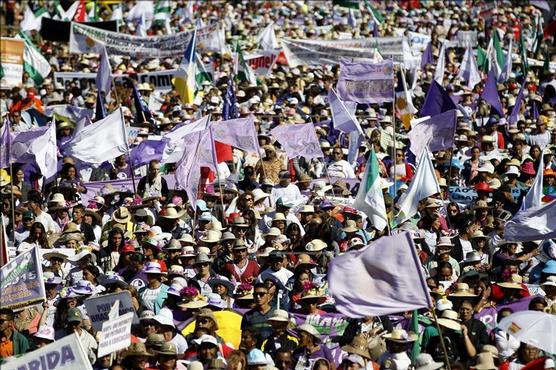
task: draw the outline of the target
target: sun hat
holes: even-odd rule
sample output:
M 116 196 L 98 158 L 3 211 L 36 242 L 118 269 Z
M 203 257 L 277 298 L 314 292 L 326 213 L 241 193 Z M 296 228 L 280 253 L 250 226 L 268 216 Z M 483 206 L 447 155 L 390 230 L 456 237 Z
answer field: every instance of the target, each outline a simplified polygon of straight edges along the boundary
M 82 322 L 83 320 L 83 316 L 81 311 L 77 308 L 69 308 L 67 312 L 67 316 L 66 320 L 69 322 Z
M 145 343 L 139 342 L 136 343 L 132 343 L 128 348 L 128 349 L 123 352 L 123 358 L 126 358 L 132 356 L 142 356 L 151 357 L 154 355 L 147 351 Z
M 140 316 L 140 321 L 148 320 L 152 320 L 155 316 L 155 314 L 154 312 L 149 310 L 146 310 L 142 312 Z
M 169 277 L 172 277 L 172 275 L 183 276 L 185 275 L 184 268 L 183 266 L 179 265 L 171 265 L 168 269 L 168 273 Z
M 465 266 L 465 265 L 474 264 L 478 262 L 481 262 L 482 259 L 478 251 L 474 250 L 473 251 L 467 252 L 466 255 L 465 259 L 461 262 L 460 261 L 460 265 Z
M 145 343 L 146 347 L 152 350 L 159 349 L 166 341 L 163 334 L 153 333 L 152 333 L 147 336 Z
M 494 173 L 494 167 L 490 162 L 486 162 L 481 166 L 479 167 L 477 171 L 480 172 L 486 172 L 491 174 Z
M 186 213 L 184 209 L 178 212 L 175 207 L 167 206 L 163 208 L 162 208 L 160 212 L 159 213 L 159 217 L 169 219 L 178 219 L 180 218 Z
M 47 339 L 45 340 L 54 341 L 55 339 L 55 332 L 54 328 L 51 327 L 46 325 L 41 325 L 38 329 L 38 330 L 33 336 L 36 338 Z
M 323 250 L 327 248 L 327 244 L 323 241 L 320 239 L 313 239 L 313 240 L 306 244 L 304 249 L 308 252 L 318 252 Z
M 418 336 L 412 332 L 409 332 L 409 333 L 402 329 L 394 329 L 391 333 L 385 334 L 383 337 L 385 340 L 392 341 L 399 343 L 408 343 L 413 342 L 417 340 Z
M 271 223 L 273 223 L 277 221 L 287 221 L 285 216 L 284 213 L 278 212 L 277 211 L 274 215 L 274 216 L 271 221 Z
M 448 247 L 453 247 L 454 245 L 451 238 L 446 236 L 442 236 L 444 237 L 440 237 L 436 246 L 437 247 L 441 247 L 445 246 Z
M 362 368 L 365 368 L 365 361 L 362 356 L 361 356 L 357 354 L 349 354 L 349 355 L 343 358 L 342 362 L 346 361 L 349 362 L 357 364 Z
M 536 173 L 533 162 L 528 161 L 528 162 L 523 163 L 521 167 L 521 172 L 528 175 L 534 176 Z
M 213 261 L 207 254 L 203 253 L 199 253 L 196 257 L 195 261 L 194 261 L 193 265 L 197 265 L 207 263 L 212 263 Z
M 478 182 L 474 187 L 477 191 L 488 192 L 493 192 L 494 189 L 491 187 L 489 183 L 485 182 Z
M 482 232 L 483 231 L 479 229 L 474 232 L 471 237 L 473 239 L 477 239 L 482 238 L 487 239 L 490 237 L 486 235 Z
M 461 326 L 460 321 L 458 318 L 458 313 L 452 310 L 446 310 L 442 312 L 442 317 L 438 319 L 438 324 L 445 327 L 455 331 L 461 331 Z
M 268 198 L 271 195 L 258 188 L 257 188 L 252 191 L 253 199 L 254 203 L 256 203 L 261 200 Z
M 112 215 L 112 219 L 116 222 L 121 224 L 125 224 L 131 221 L 131 215 L 126 207 L 119 207 Z
M 197 254 L 195 255 L 203 254 L 207 254 L 205 255 L 211 256 L 211 249 L 209 247 L 203 246 L 199 246 L 197 249 Z
M 271 236 L 276 237 L 282 235 L 281 230 L 276 227 L 270 227 L 268 232 L 264 234 L 263 233 L 263 237 Z
M 494 364 L 494 359 L 491 353 L 487 352 L 482 352 L 477 355 L 476 359 L 476 363 L 473 367 L 474 369 L 479 370 L 495 370 L 499 368 Z
M 192 340 L 199 346 L 200 346 L 203 344 L 209 344 L 213 346 L 218 346 L 218 343 L 215 337 L 211 335 L 205 334 L 203 334 L 200 338 Z
M 313 325 L 305 323 L 297 327 L 296 330 L 298 332 L 302 331 L 307 333 L 311 335 L 319 342 L 321 341 L 321 335 L 316 329 Z
M 541 288 L 544 287 L 551 286 L 556 287 L 556 276 L 548 276 L 544 282 L 540 284 Z
M 347 220 L 345 225 L 346 226 L 342 228 L 342 231 L 347 232 L 345 233 L 352 232 L 357 232 L 358 230 L 356 223 L 354 220 Z
M 493 345 L 488 344 L 484 344 L 482 348 L 482 352 L 487 352 L 491 354 L 494 358 L 499 358 L 499 352 L 497 347 Z
M 150 226 L 151 226 L 155 224 L 155 219 L 154 215 L 149 209 L 145 208 L 139 208 L 134 212 L 133 217 L 134 223 L 136 218 L 136 217 L 147 218 L 147 219 L 146 223 Z
M 265 355 L 260 349 L 256 348 L 253 348 L 247 355 L 247 362 L 248 366 L 264 365 L 268 365 L 269 364 L 268 360 Z
M 487 209 L 489 208 L 488 203 L 484 200 L 478 200 L 475 204 L 473 208 L 474 210 L 483 209 Z
M 73 256 L 67 257 L 67 260 L 70 262 L 75 263 L 88 256 L 91 256 L 92 260 L 93 261 L 97 260 L 96 259 L 94 255 L 87 249 L 83 249 L 78 253 Z
M 326 297 L 324 291 L 316 286 L 312 286 L 312 287 L 304 289 L 299 299 L 299 303 L 305 300 L 317 300 L 317 304 L 321 304 L 325 302 L 326 301 Z
M 200 241 L 204 243 L 216 243 L 220 242 L 221 234 L 219 231 L 213 230 L 208 230 L 205 235 L 200 237 L 199 240 Z
M 50 252 L 43 254 L 43 258 L 46 260 L 50 260 L 52 258 L 59 258 L 63 260 L 63 262 L 66 262 L 68 258 L 69 257 L 65 254 L 60 252 L 54 251 L 55 252 Z
M 230 295 L 233 293 L 235 286 L 232 282 L 224 278 L 213 278 L 209 280 L 208 280 L 207 284 L 210 286 L 213 291 L 214 291 L 217 285 L 221 285 L 225 287 L 227 290 L 228 295 Z
M 208 228 L 210 229 L 208 230 L 218 231 L 220 232 L 227 229 L 224 227 L 223 227 L 221 222 L 215 219 L 212 219 L 209 223 Z
M 171 310 L 169 314 L 167 312 L 168 309 L 160 309 L 162 310 L 151 319 L 155 321 L 159 324 L 163 326 L 169 326 L 175 329 L 175 325 L 172 317 Z
M 510 166 L 506 172 L 505 171 L 505 175 L 512 175 L 519 176 L 520 173 L 518 169 L 514 166 Z
M 421 353 L 415 357 L 415 363 L 416 370 L 435 370 L 440 368 L 445 365 L 444 364 L 443 362 L 435 362 L 431 355 L 427 353 Z
M 275 309 L 273 312 L 272 316 L 269 318 L 268 317 L 268 321 L 285 322 L 289 322 L 289 314 L 287 311 L 280 309 Z
M 228 241 L 232 241 L 237 239 L 235 235 L 232 233 L 228 231 L 227 231 L 223 233 L 221 237 L 220 242 Z
M 145 264 L 145 268 L 144 272 L 147 274 L 156 274 L 160 275 L 164 273 L 161 270 L 161 265 L 157 262 L 148 262 Z
M 60 285 L 63 281 L 63 279 L 61 277 L 55 276 L 53 272 L 49 271 L 45 271 L 43 274 L 43 280 L 45 285 Z
M 196 244 L 192 236 L 192 235 L 189 234 L 184 232 L 184 234 L 183 232 L 178 240 L 182 245 L 184 244 L 193 246 L 194 245 Z
M 183 248 L 182 247 L 181 243 L 177 240 L 172 238 L 169 242 L 164 248 L 163 246 L 163 250 L 168 251 L 179 251 Z
M 171 342 L 162 342 L 158 348 L 153 350 L 156 356 L 157 355 L 175 356 L 177 359 L 178 355 L 178 352 L 175 344 Z
M 299 213 L 314 213 L 315 211 L 314 206 L 312 205 L 302 205 L 304 206 L 300 209 Z
M 254 289 L 252 285 L 248 283 L 243 283 L 239 285 L 236 288 L 234 295 L 234 299 L 237 300 L 244 300 L 246 301 L 255 299 L 253 293 Z
M 495 283 L 499 286 L 503 288 L 510 289 L 515 289 L 519 290 L 523 289 L 522 284 L 523 279 L 520 275 L 516 274 L 512 274 L 511 277 L 511 281 L 507 282 L 501 282 Z
M 437 311 L 441 311 L 450 310 L 453 308 L 453 304 L 450 300 L 443 298 L 439 299 L 438 299 L 436 303 L 436 307 Z
M 179 258 L 189 258 L 194 257 L 197 255 L 193 246 L 187 245 L 182 248 Z
M 477 295 L 473 293 L 470 289 L 469 285 L 466 283 L 457 283 L 455 292 L 449 295 L 449 297 L 461 297 L 472 298 L 477 297 Z
M 341 349 L 349 354 L 355 354 L 361 356 L 370 360 L 371 356 L 368 349 L 368 343 L 366 338 L 361 335 L 356 335 L 349 344 L 343 346 Z

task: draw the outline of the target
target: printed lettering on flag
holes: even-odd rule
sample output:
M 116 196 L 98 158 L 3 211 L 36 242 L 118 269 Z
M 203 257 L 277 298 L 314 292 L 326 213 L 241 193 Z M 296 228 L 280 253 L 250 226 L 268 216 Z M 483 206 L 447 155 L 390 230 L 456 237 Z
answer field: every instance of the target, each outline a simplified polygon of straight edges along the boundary
M 342 100 L 360 103 L 378 103 L 391 102 L 393 99 L 394 83 L 394 68 L 392 60 L 387 60 L 377 63 L 351 62 L 342 58 L 340 66 L 340 74 L 337 87 L 338 95 Z

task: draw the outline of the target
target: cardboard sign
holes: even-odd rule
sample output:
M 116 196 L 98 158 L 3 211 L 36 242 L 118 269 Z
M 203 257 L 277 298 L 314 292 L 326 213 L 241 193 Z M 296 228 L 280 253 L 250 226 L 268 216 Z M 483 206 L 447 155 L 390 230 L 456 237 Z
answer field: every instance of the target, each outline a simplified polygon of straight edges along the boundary
M 1 74 L 0 85 L 2 89 L 8 89 L 22 85 L 23 67 L 23 57 L 25 46 L 23 40 L 2 37 L 0 40 L 0 56 Z
M 475 189 L 467 187 L 449 186 L 448 189 L 450 197 L 454 202 L 461 204 L 468 205 L 474 202 L 478 198 L 477 193 Z
M 0 307 L 16 309 L 40 302 L 45 300 L 46 298 L 42 274 L 42 268 L 38 248 L 33 249 L 21 254 L 9 262 L 0 269 Z
M 93 297 L 85 300 L 84 303 L 91 321 L 93 328 L 97 331 L 102 331 L 102 324 L 109 319 L 108 315 L 113 304 L 116 300 L 120 302 L 119 311 L 119 315 L 122 316 L 128 313 L 133 313 L 133 323 L 135 324 L 140 322 L 135 312 L 135 310 L 132 304 L 130 292 L 125 291 L 116 293 Z
M 126 348 L 131 344 L 131 328 L 134 318 L 134 312 L 129 312 L 110 321 L 105 321 L 102 325 L 102 331 L 101 331 L 98 349 L 98 357 L 102 357 L 113 352 Z

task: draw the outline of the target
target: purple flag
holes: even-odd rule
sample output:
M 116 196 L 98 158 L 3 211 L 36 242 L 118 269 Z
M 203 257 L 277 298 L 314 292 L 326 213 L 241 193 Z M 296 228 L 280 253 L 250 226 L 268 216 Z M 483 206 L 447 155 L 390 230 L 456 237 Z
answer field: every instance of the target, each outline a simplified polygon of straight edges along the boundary
M 281 125 L 271 130 L 271 134 L 276 138 L 286 152 L 289 158 L 293 158 L 297 156 L 303 157 L 307 159 L 324 157 L 312 123 L 307 123 L 305 124 Z
M 429 42 L 426 48 L 423 52 L 421 57 L 421 61 L 420 66 L 423 71 L 426 67 L 426 66 L 434 63 L 434 60 L 432 50 L 432 42 Z
M 214 122 L 210 122 L 210 126 L 214 140 L 216 140 L 225 144 L 231 145 L 246 151 L 251 152 L 259 153 L 258 139 L 256 129 L 254 125 L 254 120 L 252 115 L 251 117 Z
M 425 98 L 425 100 L 421 109 L 420 114 L 421 117 L 428 116 L 434 116 L 447 111 L 457 108 L 453 101 L 443 87 L 434 80 L 433 80 Z
M 4 168 L 9 167 L 10 163 L 10 151 L 12 139 L 12 135 L 10 131 L 10 123 L 6 120 L 3 125 L 0 129 L 0 168 Z
M 10 156 L 12 163 L 17 162 L 35 162 L 41 171 L 41 175 L 48 179 L 55 175 L 57 171 L 57 150 L 55 124 L 18 133 L 12 140 L 12 144 L 10 149 Z
M 382 237 L 362 249 L 355 251 L 350 251 L 333 259 L 329 266 L 328 282 L 330 292 L 335 301 L 337 310 L 348 317 L 357 318 L 368 316 L 380 316 L 433 306 L 413 240 L 409 231 L 394 236 Z M 397 272 L 404 271 L 403 275 Z M 396 269 L 391 268 L 396 265 Z
M 537 105 L 534 100 L 533 102 L 532 100 L 531 107 L 531 112 L 530 110 L 531 119 L 534 121 L 538 120 L 539 114 Z
M 510 115 L 508 118 L 508 122 L 511 126 L 517 123 L 523 99 L 523 91 L 525 84 L 526 83 L 523 83 L 519 91 L 517 98 L 516 98 L 514 106 Z
M 493 109 L 502 117 L 504 116 L 502 105 L 498 94 L 497 87 L 497 83 L 496 72 L 494 68 L 490 69 L 485 85 L 484 89 L 481 95 L 481 98 L 490 104 Z
M 410 150 L 418 157 L 428 144 L 430 151 L 436 151 L 453 147 L 457 118 L 456 117 L 456 110 L 450 110 L 432 117 L 415 125 L 408 134 L 411 143 Z
M 148 163 L 152 160 L 161 160 L 163 156 L 166 145 L 169 141 L 168 139 L 164 139 L 160 140 L 145 140 L 141 142 L 138 146 L 132 149 L 131 154 L 131 159 L 134 166 L 140 166 Z
M 338 96 L 345 101 L 351 101 L 363 104 L 376 103 L 392 102 L 393 98 L 394 84 L 394 75 L 393 62 L 391 59 L 376 63 L 352 62 L 342 58 L 340 66 L 340 74 L 337 86 Z

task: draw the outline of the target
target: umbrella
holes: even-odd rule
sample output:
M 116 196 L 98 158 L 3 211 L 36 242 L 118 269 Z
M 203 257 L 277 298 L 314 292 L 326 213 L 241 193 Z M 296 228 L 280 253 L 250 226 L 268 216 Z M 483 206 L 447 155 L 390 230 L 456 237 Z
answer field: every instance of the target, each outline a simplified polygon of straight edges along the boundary
M 499 322 L 498 327 L 523 342 L 534 346 L 548 353 L 552 354 L 556 354 L 556 336 L 553 334 L 556 333 L 556 316 L 542 312 L 534 311 L 521 311 L 510 315 Z

